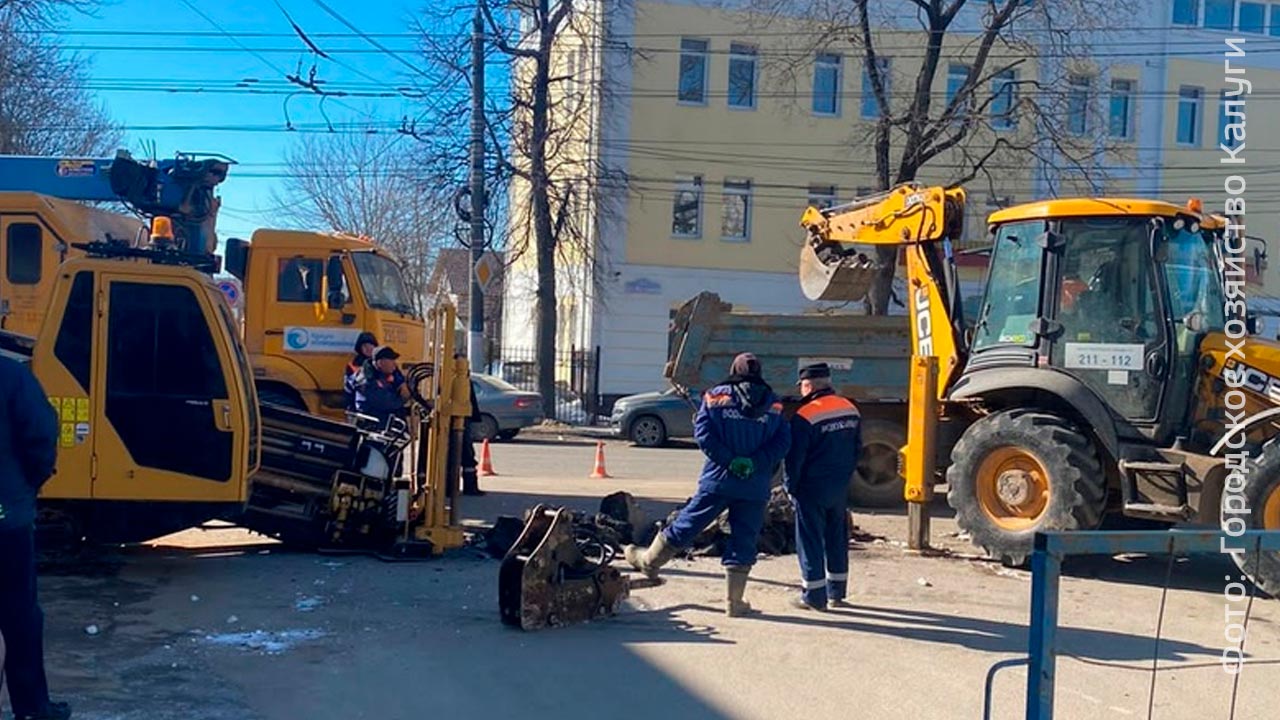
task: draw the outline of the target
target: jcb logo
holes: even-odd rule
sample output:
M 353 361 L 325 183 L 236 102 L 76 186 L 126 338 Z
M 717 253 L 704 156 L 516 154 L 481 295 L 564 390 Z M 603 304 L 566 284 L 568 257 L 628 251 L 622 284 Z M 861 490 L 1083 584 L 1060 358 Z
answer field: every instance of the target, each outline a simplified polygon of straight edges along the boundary
M 1257 369 L 1234 360 L 1227 360 L 1222 371 L 1222 377 L 1230 385 L 1236 387 L 1243 387 L 1265 396 L 1272 402 L 1280 405 L 1280 379 L 1275 378 Z
M 914 307 L 914 317 L 918 346 L 918 354 L 922 356 L 932 356 L 934 351 L 932 343 L 932 332 L 930 306 L 930 296 L 927 288 L 922 286 L 916 289 Z
M 927 201 L 927 193 L 918 192 L 907 195 L 904 202 L 904 208 L 910 208 L 916 205 L 922 204 Z

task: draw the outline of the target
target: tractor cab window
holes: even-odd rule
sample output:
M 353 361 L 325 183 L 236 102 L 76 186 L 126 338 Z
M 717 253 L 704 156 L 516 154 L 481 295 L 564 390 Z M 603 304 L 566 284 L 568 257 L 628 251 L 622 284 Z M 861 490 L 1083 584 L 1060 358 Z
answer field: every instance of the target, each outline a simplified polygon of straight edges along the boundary
M 1057 319 L 1063 328 L 1052 351 L 1053 366 L 1066 369 L 1096 391 L 1123 416 L 1133 420 L 1153 419 L 1159 406 L 1161 379 L 1147 371 L 1147 357 L 1162 346 L 1164 325 L 1159 305 L 1151 248 L 1151 226 L 1148 218 L 1100 217 L 1065 221 L 1061 226 L 1065 241 L 1060 263 L 1061 273 L 1057 303 Z
M 1030 328 L 1039 314 L 1040 282 L 1043 249 L 1036 240 L 1044 231 L 1044 221 L 1031 221 L 1003 225 L 997 231 L 989 266 L 987 288 L 974 322 L 973 351 L 997 345 L 1031 345 L 1036 339 Z
M 1223 293 L 1211 244 L 1202 232 L 1192 232 L 1188 226 L 1177 222 L 1166 225 L 1160 252 L 1163 257 L 1166 278 L 1169 289 L 1171 318 L 1180 331 L 1185 326 L 1193 332 L 1223 328 L 1225 322 Z

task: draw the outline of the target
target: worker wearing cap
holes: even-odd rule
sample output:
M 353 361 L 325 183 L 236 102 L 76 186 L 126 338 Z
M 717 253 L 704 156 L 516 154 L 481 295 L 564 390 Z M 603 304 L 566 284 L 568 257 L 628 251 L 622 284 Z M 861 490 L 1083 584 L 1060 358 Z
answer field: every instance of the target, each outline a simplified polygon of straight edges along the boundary
M 802 395 L 801 405 L 791 420 L 790 447 L 786 457 L 784 486 L 795 505 L 798 556 L 804 589 L 791 603 L 801 609 L 826 610 L 828 604 L 843 604 L 847 590 L 849 521 L 847 507 L 848 487 L 860 453 L 860 413 L 852 402 L 836 394 L 832 387 L 830 368 L 825 362 L 801 367 L 798 384 Z
M 400 355 L 392 348 L 384 345 L 375 349 L 370 362 L 366 364 L 355 386 L 355 403 L 357 412 L 377 418 L 380 423 L 385 425 L 391 417 L 403 413 L 409 394 L 409 389 L 404 375 L 398 368 L 396 362 Z
M 721 560 L 726 570 L 726 613 L 732 617 L 754 612 L 743 596 L 750 571 L 756 560 L 758 539 L 763 526 L 773 473 L 788 451 L 790 435 L 782 415 L 782 406 L 770 386 L 763 380 L 761 363 L 752 353 L 742 353 L 733 360 L 728 378 L 705 393 L 695 420 L 695 437 L 706 458 L 696 493 L 671 524 L 658 533 L 647 550 L 629 544 L 624 550 L 629 563 L 652 578 L 657 576 L 660 567 L 689 545 L 727 509 L 731 535 Z
M 355 386 L 366 364 L 371 361 L 377 345 L 376 337 L 371 333 L 362 331 L 355 342 L 353 359 L 344 369 L 343 385 L 345 401 L 344 407 L 349 412 L 356 411 L 355 398 Z

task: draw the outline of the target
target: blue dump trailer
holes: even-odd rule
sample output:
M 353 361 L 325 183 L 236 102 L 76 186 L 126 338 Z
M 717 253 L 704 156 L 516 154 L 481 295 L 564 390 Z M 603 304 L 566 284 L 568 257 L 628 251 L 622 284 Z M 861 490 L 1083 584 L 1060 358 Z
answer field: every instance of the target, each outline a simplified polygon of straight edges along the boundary
M 725 376 L 735 354 L 752 351 L 761 360 L 766 379 L 785 400 L 788 412 L 795 410 L 799 397 L 795 383 L 798 367 L 815 362 L 826 362 L 831 366 L 833 382 L 839 392 L 859 405 L 863 418 L 863 454 L 851 484 L 851 505 L 869 507 L 890 507 L 904 504 L 902 479 L 898 472 L 898 451 L 906 442 L 906 414 L 911 346 L 908 316 L 873 317 L 847 312 L 800 314 L 765 314 L 737 311 L 714 293 L 705 292 L 685 303 L 676 313 L 671 326 L 670 353 L 664 374 L 674 386 L 694 398 Z

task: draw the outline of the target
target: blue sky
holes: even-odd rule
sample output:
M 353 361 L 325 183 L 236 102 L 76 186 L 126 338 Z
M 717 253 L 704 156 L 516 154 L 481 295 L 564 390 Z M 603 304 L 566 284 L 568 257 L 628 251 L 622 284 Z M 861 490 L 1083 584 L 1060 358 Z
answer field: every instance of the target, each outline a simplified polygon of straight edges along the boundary
M 391 92 L 410 84 L 412 70 L 359 37 L 324 10 L 316 0 L 191 0 L 207 20 L 182 0 L 106 0 L 94 16 L 70 16 L 60 32 L 64 43 L 92 60 L 91 87 L 115 120 L 126 126 L 125 147 L 138 156 L 151 141 L 162 158 L 177 151 L 222 153 L 238 161 L 220 189 L 224 204 L 219 217 L 219 237 L 248 237 L 254 228 L 284 225 L 273 213 L 284 152 L 299 134 L 286 132 L 286 94 L 251 94 L 237 82 L 277 93 L 291 89 L 281 72 L 294 73 L 302 60 L 304 78 L 314 58 L 292 30 L 281 6 L 334 61 L 318 58 L 318 78 L 349 90 Z M 325 127 L 324 113 L 335 126 L 373 121 L 381 132 L 392 132 L 402 116 L 415 114 L 421 102 L 403 97 L 328 99 L 321 105 L 317 96 L 304 92 L 287 101 L 288 120 L 303 129 L 319 130 Z M 410 63 L 420 65 L 412 36 L 413 12 L 432 0 L 321 0 L 335 12 Z M 270 37 L 252 37 L 245 33 L 276 33 Z M 323 33 L 339 33 L 340 37 L 322 37 Z

